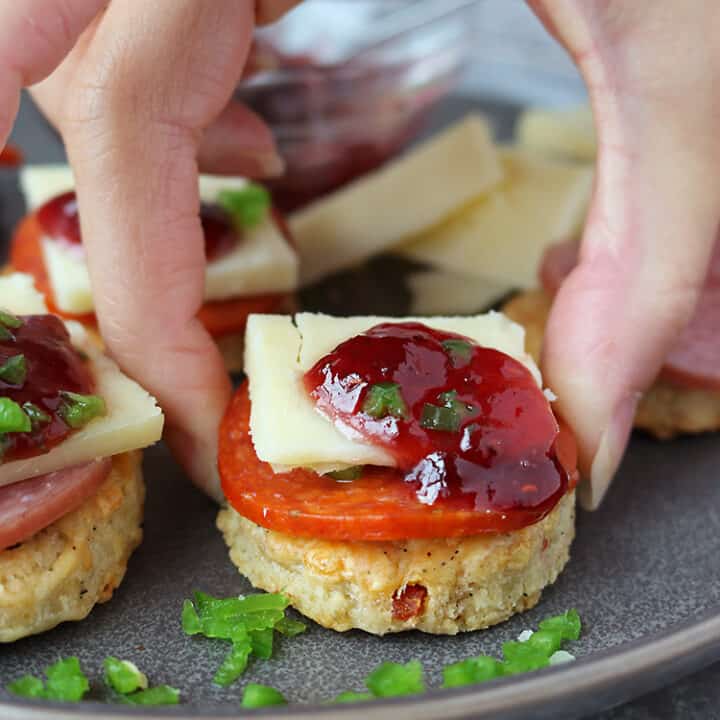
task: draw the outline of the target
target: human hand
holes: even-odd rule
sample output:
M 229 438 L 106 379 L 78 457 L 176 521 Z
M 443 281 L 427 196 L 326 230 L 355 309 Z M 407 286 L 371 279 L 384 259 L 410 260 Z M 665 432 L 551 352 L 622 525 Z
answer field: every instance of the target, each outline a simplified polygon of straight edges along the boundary
M 269 131 L 253 113 L 236 103 L 228 103 L 245 64 L 255 24 L 274 20 L 299 0 L 154 0 L 18 0 L 0 5 L 0 149 L 4 145 L 17 112 L 21 87 L 32 85 L 35 98 L 62 135 L 75 176 L 82 229 L 100 326 L 109 350 L 122 367 L 155 395 L 167 415 L 167 440 L 193 479 L 213 497 L 221 498 L 215 463 L 218 424 L 230 394 L 230 385 L 219 351 L 195 316 L 203 301 L 205 257 L 199 216 L 198 163 L 208 172 L 231 172 L 255 177 L 276 174 L 283 169 Z
M 587 507 L 596 508 L 619 464 L 628 439 L 639 396 L 653 382 L 672 343 L 691 316 L 703 284 L 720 217 L 720 53 L 712 39 L 720 32 L 720 7 L 700 0 L 668 0 L 652 3 L 634 3 L 621 0 L 527 0 L 551 33 L 566 47 L 585 79 L 594 111 L 598 141 L 598 156 L 593 199 L 582 242 L 579 264 L 562 286 L 551 311 L 542 360 L 549 386 L 558 393 L 560 411 L 576 431 L 580 449 L 581 469 L 591 482 L 585 484 L 581 499 Z

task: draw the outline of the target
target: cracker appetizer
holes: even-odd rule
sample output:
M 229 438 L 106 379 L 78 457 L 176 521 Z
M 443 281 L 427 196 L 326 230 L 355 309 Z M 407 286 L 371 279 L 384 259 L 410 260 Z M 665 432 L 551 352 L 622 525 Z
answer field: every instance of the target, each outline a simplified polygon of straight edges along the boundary
M 576 457 L 573 435 L 555 418 L 537 366 L 525 351 L 523 329 L 497 312 L 468 318 L 394 319 L 375 317 L 340 318 L 304 313 L 294 316 L 251 315 L 246 332 L 246 381 L 238 390 L 220 427 L 219 468 L 228 506 L 217 519 L 235 565 L 259 589 L 285 592 L 297 609 L 326 627 L 341 631 L 357 627 L 378 635 L 411 629 L 443 634 L 486 628 L 536 604 L 544 587 L 554 582 L 567 561 L 574 532 Z
M 241 179 L 200 176 L 201 215 L 207 262 L 204 303 L 198 316 L 217 342 L 231 371 L 242 370 L 242 338 L 248 315 L 254 312 L 278 312 L 288 309 L 298 280 L 298 260 L 283 218 L 270 208 L 269 196 L 264 188 Z M 92 327 L 96 325 L 91 287 L 83 250 L 72 173 L 67 166 L 31 166 L 21 169 L 21 181 L 29 213 L 19 224 L 12 242 L 10 262 L 14 270 L 32 274 L 37 289 L 44 293 L 51 311 Z
M 97 349 L 82 325 L 48 314 L 41 295 L 33 288 L 33 277 L 17 274 L 0 278 L 0 409 L 0 642 L 7 642 L 52 628 L 63 621 L 84 619 L 96 603 L 108 601 L 124 576 L 129 556 L 141 540 L 144 492 L 140 450 L 160 439 L 164 419 L 154 400 Z
M 657 379 L 640 401 L 635 419 L 635 426 L 661 439 L 669 439 L 679 434 L 720 430 L 720 376 L 718 372 L 718 358 L 720 354 L 720 332 L 714 325 L 720 303 L 720 244 L 716 246 L 704 287 L 695 314 L 670 351 Z M 504 307 L 504 313 L 525 327 L 528 335 L 528 347 L 537 361 L 540 352 L 544 331 L 553 297 L 564 279 L 576 265 L 579 245 L 576 241 L 569 241 L 550 248 L 545 255 L 540 270 L 542 289 L 524 293 L 510 300 Z

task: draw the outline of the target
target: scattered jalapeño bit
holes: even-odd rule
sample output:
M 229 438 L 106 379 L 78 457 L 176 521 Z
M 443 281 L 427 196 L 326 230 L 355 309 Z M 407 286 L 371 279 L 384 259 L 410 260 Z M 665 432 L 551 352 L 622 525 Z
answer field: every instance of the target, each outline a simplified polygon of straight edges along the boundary
M 479 346 L 468 338 L 430 328 L 418 322 L 383 323 L 343 343 L 319 361 L 305 375 L 305 385 L 320 412 L 393 454 L 397 464 L 398 481 L 410 484 L 422 504 L 448 503 L 469 509 L 511 512 L 515 509 L 549 512 L 570 486 L 571 476 L 558 460 L 555 445 L 560 430 L 547 400 L 530 371 L 520 362 L 498 350 Z
M 250 182 L 241 188 L 221 190 L 218 195 L 218 205 L 226 211 L 240 228 L 251 228 L 256 226 L 264 220 L 270 210 L 271 204 L 270 193 L 262 185 Z
M 353 466 L 340 470 L 332 471 L 327 473 L 327 476 L 339 482 L 347 482 L 355 480 L 361 477 L 363 472 L 363 466 Z
M 23 386 L 27 375 L 27 364 L 24 355 L 19 354 L 9 357 L 0 367 L 0 381 L 12 385 Z

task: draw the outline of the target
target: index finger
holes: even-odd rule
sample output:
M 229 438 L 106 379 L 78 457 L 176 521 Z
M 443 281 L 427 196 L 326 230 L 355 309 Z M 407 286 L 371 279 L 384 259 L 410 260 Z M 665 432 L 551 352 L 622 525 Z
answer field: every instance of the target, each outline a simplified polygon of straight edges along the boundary
M 3 3 L 0 13 L 0 148 L 4 145 L 17 113 L 20 90 L 24 87 L 38 82 L 51 73 L 70 51 L 80 35 L 105 4 L 105 0 L 76 0 L 72 3 L 65 0 L 15 0 L 10 3 Z
M 251 5 L 230 0 L 199 4 L 193 0 L 126 0 L 111 5 L 99 25 L 81 67 L 72 116 L 64 118 L 62 129 L 76 176 L 82 225 L 99 321 L 107 345 L 122 367 L 154 393 L 167 414 L 172 444 L 194 479 L 215 497 L 220 497 L 215 468 L 217 427 L 231 388 L 220 354 L 195 317 L 203 301 L 205 254 L 200 222 L 196 155 L 199 133 L 221 110 L 229 98 L 244 62 L 253 25 Z

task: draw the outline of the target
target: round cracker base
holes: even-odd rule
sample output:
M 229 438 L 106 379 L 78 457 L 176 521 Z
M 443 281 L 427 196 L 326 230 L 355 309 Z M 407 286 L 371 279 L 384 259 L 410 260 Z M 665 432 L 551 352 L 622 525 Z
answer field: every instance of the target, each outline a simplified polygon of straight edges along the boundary
M 75 510 L 19 545 L 0 552 L 0 642 L 8 642 L 50 629 L 62 622 L 84 619 L 96 604 L 108 601 L 124 577 L 129 557 L 142 539 L 143 506 L 145 491 L 141 467 L 142 451 L 134 451 L 114 457 L 111 472 L 96 494 Z
M 269 592 L 285 592 L 295 608 L 324 627 L 340 631 L 358 628 L 377 635 L 414 629 L 437 634 L 450 634 L 487 628 L 535 605 L 545 587 L 553 583 L 569 559 L 569 549 L 574 536 L 575 493 L 571 492 L 540 522 L 513 533 L 479 535 L 461 538 L 375 542 L 352 542 L 293 537 L 263 528 L 244 518 L 231 508 L 221 510 L 217 523 L 229 548 L 232 561 L 254 586 Z M 393 618 L 393 596 L 409 585 L 422 585 L 428 592 L 420 614 L 404 622 Z

